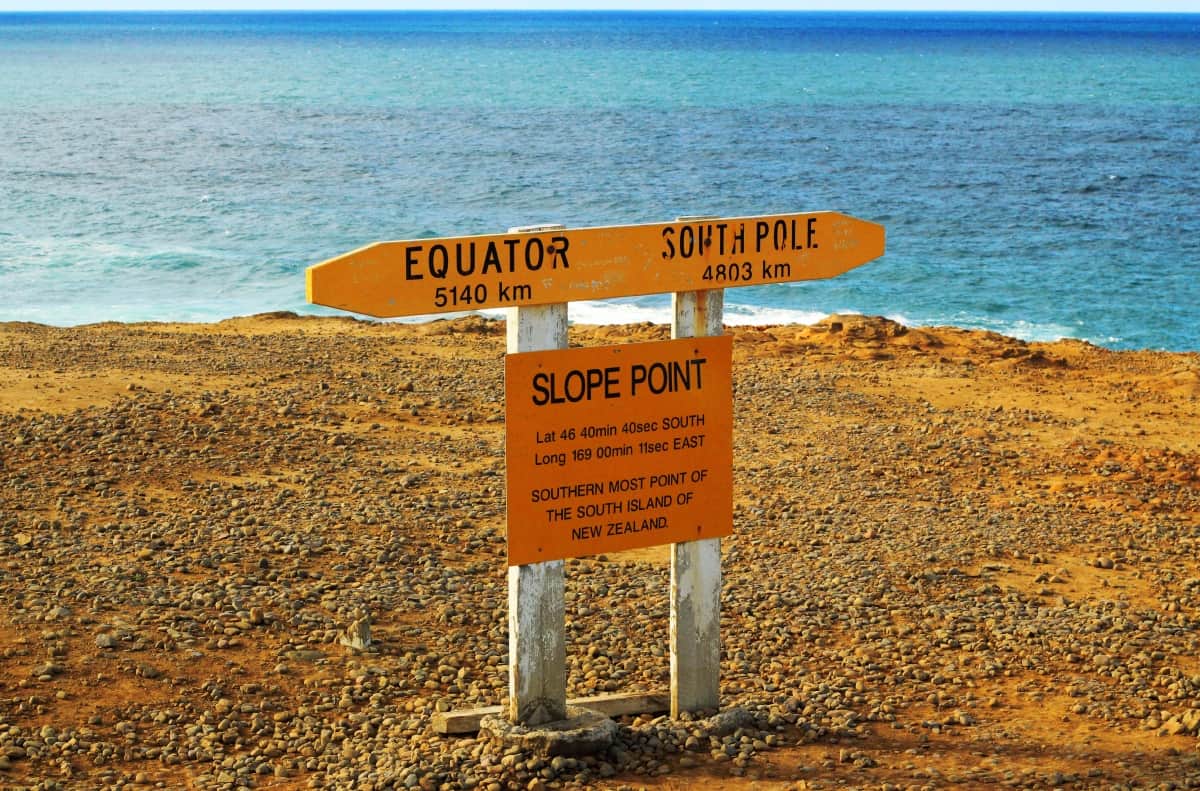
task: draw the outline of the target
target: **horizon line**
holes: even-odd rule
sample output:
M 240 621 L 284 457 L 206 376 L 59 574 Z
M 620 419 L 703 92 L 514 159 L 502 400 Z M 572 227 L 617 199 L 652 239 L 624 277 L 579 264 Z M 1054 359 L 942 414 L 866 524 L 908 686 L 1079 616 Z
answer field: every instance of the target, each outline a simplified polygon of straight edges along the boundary
M 806 14 L 849 14 L 853 13 L 904 14 L 998 15 L 1017 14 L 1062 15 L 1151 15 L 1200 16 L 1200 10 L 1148 9 L 991 9 L 873 8 L 787 8 L 765 7 L 721 8 L 683 8 L 663 6 L 639 6 L 633 7 L 498 7 L 413 7 L 393 8 L 359 7 L 279 8 L 120 8 L 98 9 L 90 8 L 0 9 L 0 14 L 141 14 L 251 14 L 266 13 L 289 14 L 334 13 L 475 13 L 662 13 L 734 14 L 751 13 Z

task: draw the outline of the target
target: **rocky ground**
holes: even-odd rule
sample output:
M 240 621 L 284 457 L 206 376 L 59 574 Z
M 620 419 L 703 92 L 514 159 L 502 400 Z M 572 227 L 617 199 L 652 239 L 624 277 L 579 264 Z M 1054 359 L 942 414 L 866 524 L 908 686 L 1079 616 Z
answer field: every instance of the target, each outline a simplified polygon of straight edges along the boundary
M 431 730 L 435 713 L 502 702 L 507 684 L 502 367 L 503 323 L 473 318 L 415 326 L 275 315 L 201 325 L 0 326 L 0 786 L 12 788 L 792 788 L 1200 788 L 1200 355 L 1105 351 L 1081 343 L 1031 344 L 980 332 L 906 329 L 881 319 L 834 316 L 817 326 L 735 330 L 735 536 L 724 541 L 722 705 L 751 715 L 732 730 L 701 715 L 674 721 L 655 713 L 622 718 L 617 747 L 592 759 L 549 759 Z M 567 561 L 568 695 L 665 690 L 668 682 L 666 550 L 658 549 Z M 573 328 L 572 343 L 588 344 L 665 338 L 661 326 Z

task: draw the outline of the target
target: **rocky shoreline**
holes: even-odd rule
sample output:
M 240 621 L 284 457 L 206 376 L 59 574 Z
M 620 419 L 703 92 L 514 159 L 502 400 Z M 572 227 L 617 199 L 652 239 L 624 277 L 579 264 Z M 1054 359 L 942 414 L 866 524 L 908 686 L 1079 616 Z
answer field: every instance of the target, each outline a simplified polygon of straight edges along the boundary
M 1107 351 L 1076 342 L 1037 344 L 957 329 L 908 329 L 879 318 L 833 317 L 814 327 L 735 328 L 735 536 L 724 541 L 722 708 L 745 713 L 734 725 L 705 711 L 677 721 L 652 713 L 621 718 L 616 747 L 594 758 L 548 758 L 432 730 L 436 713 L 502 703 L 507 685 L 502 364 L 504 323 L 475 317 L 408 326 L 272 314 L 206 325 L 0 326 L 0 786 L 16 788 L 737 788 L 1200 787 L 1200 354 Z M 665 548 L 567 561 L 568 696 L 661 691 L 668 682 Z M 664 338 L 663 326 L 573 327 L 571 342 L 584 345 Z

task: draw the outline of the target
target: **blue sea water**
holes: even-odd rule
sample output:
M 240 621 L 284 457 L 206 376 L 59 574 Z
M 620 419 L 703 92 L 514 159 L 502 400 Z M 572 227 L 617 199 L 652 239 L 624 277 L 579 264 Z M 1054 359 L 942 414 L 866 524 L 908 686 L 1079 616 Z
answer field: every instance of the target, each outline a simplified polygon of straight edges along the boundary
M 1200 349 L 1200 15 L 752 13 L 410 13 L 0 14 L 0 318 L 66 325 L 107 320 L 208 320 L 268 310 L 327 311 L 304 304 L 304 267 L 375 240 L 494 232 L 539 221 L 581 226 L 663 221 L 685 214 L 737 215 L 830 209 L 886 224 L 887 256 L 833 280 L 729 290 L 727 319 L 744 323 L 807 321 L 836 310 L 888 315 L 914 325 L 944 324 L 991 329 L 1029 339 L 1075 337 L 1116 348 Z M 585 321 L 666 320 L 665 297 L 572 305 L 572 319 Z

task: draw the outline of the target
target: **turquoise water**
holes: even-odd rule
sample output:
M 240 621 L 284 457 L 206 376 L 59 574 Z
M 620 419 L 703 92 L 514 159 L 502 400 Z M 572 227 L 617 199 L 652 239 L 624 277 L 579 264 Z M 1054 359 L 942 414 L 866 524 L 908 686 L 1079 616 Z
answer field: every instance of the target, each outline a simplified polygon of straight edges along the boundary
M 501 231 L 513 225 L 555 221 L 574 226 L 664 221 L 683 214 L 737 215 L 831 209 L 883 223 L 889 228 L 886 257 L 831 281 L 729 290 L 727 316 L 737 322 L 807 321 L 834 311 L 885 314 L 906 322 L 988 328 L 1030 339 L 1074 337 L 1117 348 L 1200 349 L 1200 15 L 545 13 L 0 14 L 0 319 L 72 324 L 105 320 L 208 320 L 268 310 L 326 311 L 304 305 L 304 267 L 373 240 Z M 583 321 L 666 320 L 665 297 L 572 305 L 572 318 Z

